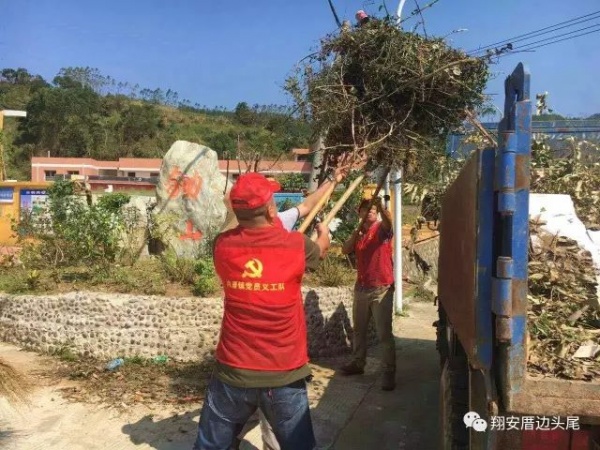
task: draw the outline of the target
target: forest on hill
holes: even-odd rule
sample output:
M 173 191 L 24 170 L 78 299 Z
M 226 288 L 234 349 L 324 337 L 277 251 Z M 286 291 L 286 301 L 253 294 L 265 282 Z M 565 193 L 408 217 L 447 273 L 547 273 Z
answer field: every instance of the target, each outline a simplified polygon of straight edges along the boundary
M 292 147 L 308 147 L 311 137 L 310 125 L 296 117 L 288 107 L 276 105 L 249 105 L 241 100 L 233 110 L 222 107 L 209 107 L 180 98 L 177 92 L 160 88 L 149 89 L 116 80 L 91 67 L 64 67 L 50 82 L 24 68 L 5 68 L 0 71 L 0 109 L 27 110 L 27 119 L 5 119 L 3 140 L 5 152 L 4 157 L 8 178 L 29 179 L 31 156 L 89 157 L 101 160 L 114 160 L 122 157 L 161 158 L 175 140 L 187 140 L 207 145 L 218 153 L 220 158 L 236 158 L 239 152 L 245 160 L 255 159 L 255 155 L 265 158 L 285 157 Z

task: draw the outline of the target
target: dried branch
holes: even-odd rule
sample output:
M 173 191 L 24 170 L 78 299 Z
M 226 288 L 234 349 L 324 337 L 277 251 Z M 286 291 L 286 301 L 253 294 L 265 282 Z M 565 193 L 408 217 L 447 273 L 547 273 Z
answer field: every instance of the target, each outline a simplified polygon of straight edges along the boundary
M 312 123 L 315 133 L 324 136 L 328 157 L 334 161 L 340 154 L 352 150 L 365 152 L 373 165 L 416 166 L 418 154 L 425 154 L 426 150 L 418 147 L 430 144 L 432 139 L 441 140 L 446 133 L 461 126 L 466 110 L 479 107 L 483 101 L 482 93 L 488 79 L 487 60 L 467 57 L 463 52 L 451 48 L 441 38 L 428 38 L 399 30 L 392 18 L 387 17 L 347 31 L 332 34 L 322 39 L 320 51 L 307 59 L 296 71 L 297 76 L 288 80 L 286 87 L 303 113 Z M 436 3 L 431 2 L 420 11 Z

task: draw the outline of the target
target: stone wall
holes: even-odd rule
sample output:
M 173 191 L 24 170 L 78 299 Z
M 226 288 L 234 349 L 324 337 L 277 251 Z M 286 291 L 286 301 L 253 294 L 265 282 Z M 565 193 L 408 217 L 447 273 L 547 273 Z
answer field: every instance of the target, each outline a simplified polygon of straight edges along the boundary
M 211 358 L 218 338 L 223 308 L 221 298 L 175 298 L 89 293 L 79 292 L 52 296 L 16 296 L 0 294 L 0 340 L 40 351 L 51 351 L 66 347 L 78 354 L 104 359 L 119 357 L 168 355 L 172 360 L 191 361 Z M 309 339 L 309 353 L 311 357 L 339 355 L 350 351 L 352 292 L 350 288 L 303 289 Z M 371 341 L 375 337 L 371 330 Z
M 403 249 L 403 274 L 413 280 L 422 279 L 423 277 L 430 278 L 437 283 L 438 269 L 439 247 L 439 237 L 435 237 L 421 242 L 414 245 L 412 252 L 408 249 Z

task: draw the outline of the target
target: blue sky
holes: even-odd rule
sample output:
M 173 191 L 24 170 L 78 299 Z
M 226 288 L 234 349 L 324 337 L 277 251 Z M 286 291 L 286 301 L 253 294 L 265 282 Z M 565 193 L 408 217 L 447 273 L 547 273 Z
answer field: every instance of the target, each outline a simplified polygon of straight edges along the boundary
M 240 101 L 264 104 L 290 102 L 281 86 L 295 63 L 317 45 L 318 39 L 336 27 L 326 0 L 257 0 L 253 1 L 151 0 L 140 1 L 124 0 L 85 1 L 79 0 L 0 0 L 0 67 L 24 67 L 51 80 L 62 66 L 91 66 L 118 80 L 150 88 L 174 89 L 181 97 L 204 105 L 233 107 Z M 462 27 L 469 30 L 449 36 L 454 46 L 469 50 L 600 10 L 599 0 L 579 0 L 575 2 L 551 0 L 440 0 L 438 4 L 424 13 L 427 33 L 442 36 Z M 548 91 L 550 106 L 564 115 L 579 116 L 600 112 L 600 58 L 597 53 L 598 33 L 538 49 L 535 53 L 522 53 L 504 58 L 491 68 L 498 77 L 490 82 L 487 90 L 501 109 L 503 99 L 503 80 L 521 60 L 528 65 L 532 73 L 532 94 Z M 362 8 L 376 14 L 380 0 L 333 0 L 338 12 L 344 18 L 352 19 L 356 10 Z M 406 0 L 404 16 L 414 9 L 414 0 Z M 398 1 L 387 1 L 388 7 L 395 11 Z M 600 23 L 600 19 L 576 27 Z M 418 0 L 422 6 L 430 0 Z M 411 29 L 415 20 L 406 23 Z

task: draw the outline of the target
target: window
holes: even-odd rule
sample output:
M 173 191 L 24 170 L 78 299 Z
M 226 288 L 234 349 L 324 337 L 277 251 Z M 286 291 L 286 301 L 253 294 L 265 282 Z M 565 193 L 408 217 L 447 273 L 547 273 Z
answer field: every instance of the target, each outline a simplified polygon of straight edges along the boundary
M 159 173 L 157 172 L 151 172 L 150 175 L 150 177 L 154 178 L 155 177 L 159 177 Z
M 68 171 L 67 173 L 70 175 L 79 175 L 79 171 Z
M 56 176 L 56 171 L 54 170 L 45 170 L 45 179 L 47 182 L 50 178 L 51 179 Z
M 136 177 L 136 173 L 134 172 L 128 172 L 127 175 L 127 177 L 135 178 Z

